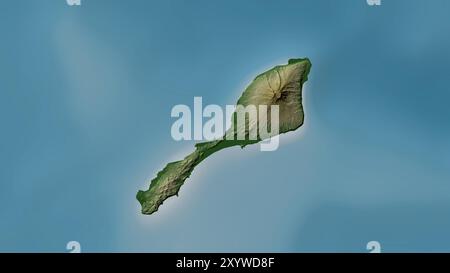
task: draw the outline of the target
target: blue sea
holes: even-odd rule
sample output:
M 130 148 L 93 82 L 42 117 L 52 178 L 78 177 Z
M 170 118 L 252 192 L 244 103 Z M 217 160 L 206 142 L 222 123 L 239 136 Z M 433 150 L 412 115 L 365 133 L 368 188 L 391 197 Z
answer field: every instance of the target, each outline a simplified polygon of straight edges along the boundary
M 450 54 L 450 0 L 382 0 L 381 6 L 369 6 L 365 0 L 190 0 L 81 0 L 81 6 L 68 6 L 65 0 L 40 1 L 10 0 L 1 2 L 0 14 L 0 252 L 67 252 L 66 245 L 70 240 L 79 242 L 83 252 L 366 252 L 366 243 L 378 240 L 383 252 L 450 251 L 450 95 L 449 80 Z M 194 96 L 202 96 L 204 104 L 234 105 L 244 88 L 256 75 L 290 59 L 308 57 L 313 66 L 304 90 L 305 125 L 297 131 L 281 136 L 279 150 L 262 153 L 257 145 L 220 151 L 199 165 L 176 197 L 167 200 L 153 216 L 141 215 L 135 192 L 149 187 L 149 182 L 168 162 L 181 159 L 193 150 L 194 141 L 174 141 L 169 133 L 174 119 L 169 115 L 173 106 L 179 104 L 193 105 Z

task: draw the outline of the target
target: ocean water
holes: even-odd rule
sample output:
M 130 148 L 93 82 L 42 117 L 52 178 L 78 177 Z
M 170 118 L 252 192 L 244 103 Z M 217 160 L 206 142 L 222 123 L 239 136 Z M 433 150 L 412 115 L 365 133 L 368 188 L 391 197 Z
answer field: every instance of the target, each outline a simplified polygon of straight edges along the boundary
M 450 2 L 446 0 L 382 0 L 382 6 L 371 7 L 363 0 L 340 1 L 322 0 L 239 1 L 235 0 L 156 1 L 138 0 L 82 0 L 82 6 L 70 7 L 63 1 L 16 1 L 2 1 L 0 15 L 0 251 L 66 252 L 67 241 L 79 241 L 84 252 L 180 252 L 231 251 L 280 252 L 366 252 L 367 241 L 379 241 L 384 252 L 450 251 L 450 125 L 448 70 L 450 63 Z M 204 104 L 234 104 L 245 86 L 258 74 L 289 59 L 307 56 L 314 65 L 304 91 L 305 124 L 300 130 L 281 136 L 279 149 L 274 152 L 260 152 L 258 146 L 221 151 L 198 166 L 176 197 L 167 200 L 153 216 L 143 216 L 135 196 L 137 190 L 147 188 L 150 180 L 168 162 L 182 158 L 193 149 L 194 142 L 177 142 L 172 139 L 170 109 L 177 104 L 193 105 L 194 96 L 202 96 Z

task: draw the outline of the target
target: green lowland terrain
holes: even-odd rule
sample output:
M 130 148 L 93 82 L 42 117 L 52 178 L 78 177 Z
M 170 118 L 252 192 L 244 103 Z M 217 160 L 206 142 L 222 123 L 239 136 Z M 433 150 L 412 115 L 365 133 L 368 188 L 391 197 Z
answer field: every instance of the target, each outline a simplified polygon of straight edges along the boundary
M 295 130 L 302 126 L 304 119 L 304 115 L 302 103 L 302 89 L 303 85 L 307 80 L 312 65 L 308 58 L 303 59 L 290 59 L 287 64 L 277 66 L 257 76 L 245 90 L 236 104 L 241 106 L 256 105 L 268 105 L 268 116 L 267 121 L 270 129 L 270 106 L 275 105 L 279 105 L 279 134 Z M 195 145 L 195 150 L 182 160 L 170 163 L 151 181 L 149 189 L 145 191 L 138 191 L 137 198 L 141 205 L 143 214 L 151 214 L 157 211 L 160 205 L 168 198 L 172 196 L 177 195 L 181 187 L 197 165 L 205 159 L 214 153 L 228 147 L 237 146 L 245 147 L 247 145 L 257 143 L 265 139 L 258 132 L 256 140 L 248 137 L 251 131 L 257 127 L 258 122 L 252 122 L 247 118 L 244 124 L 236 122 L 239 110 L 237 108 L 232 117 L 231 128 L 226 131 L 224 138 L 207 142 L 199 143 Z M 246 135 L 246 139 L 239 141 L 237 137 L 238 133 Z

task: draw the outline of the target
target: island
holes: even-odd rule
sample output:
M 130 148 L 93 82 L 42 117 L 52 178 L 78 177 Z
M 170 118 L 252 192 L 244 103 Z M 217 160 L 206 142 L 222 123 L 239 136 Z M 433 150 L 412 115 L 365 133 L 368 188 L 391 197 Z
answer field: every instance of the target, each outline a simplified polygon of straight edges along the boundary
M 181 187 L 197 165 L 213 154 L 228 147 L 239 146 L 243 148 L 248 145 L 258 143 L 274 136 L 274 134 L 262 134 L 256 129 L 260 124 L 259 115 L 255 123 L 239 111 L 244 111 L 248 105 L 261 106 L 266 106 L 267 116 L 265 121 L 267 127 L 272 129 L 277 126 L 276 130 L 270 130 L 271 132 L 276 131 L 276 135 L 296 130 L 304 124 L 304 114 L 302 102 L 302 94 L 303 84 L 307 81 L 311 66 L 311 62 L 307 57 L 298 59 L 290 59 L 287 64 L 279 65 L 257 76 L 247 87 L 238 100 L 236 109 L 232 116 L 231 127 L 227 130 L 222 138 L 196 144 L 194 151 L 182 160 L 168 163 L 164 169 L 157 173 L 156 177 L 152 179 L 148 190 L 138 192 L 136 197 L 142 208 L 141 212 L 148 215 L 156 212 L 166 199 L 178 194 Z M 273 113 L 271 108 L 277 109 L 278 118 L 276 126 L 272 121 L 271 113 Z M 238 122 L 238 117 L 243 115 L 245 119 L 244 124 Z M 252 132 L 256 137 L 251 138 Z

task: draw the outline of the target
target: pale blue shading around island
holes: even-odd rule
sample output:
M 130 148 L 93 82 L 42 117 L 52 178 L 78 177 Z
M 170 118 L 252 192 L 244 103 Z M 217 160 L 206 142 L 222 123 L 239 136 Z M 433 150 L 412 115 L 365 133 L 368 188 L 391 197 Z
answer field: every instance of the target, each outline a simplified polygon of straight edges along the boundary
M 346 251 L 365 252 L 366 242 L 379 240 L 384 251 L 450 251 L 450 219 L 447 215 L 450 207 L 450 125 L 448 70 L 450 63 L 450 2 L 446 0 L 420 1 L 384 1 L 381 7 L 369 7 L 364 0 L 342 1 L 221 1 L 84 0 L 81 7 L 67 7 L 64 1 L 18 1 L 2 1 L 0 16 L 0 251 L 65 251 L 66 242 L 75 240 L 81 243 L 83 251 L 203 252 L 208 251 Z M 193 143 L 172 141 L 170 110 L 174 104 L 192 104 L 194 96 L 202 96 L 205 104 L 233 104 L 246 84 L 259 73 L 290 58 L 310 57 L 313 67 L 304 92 L 306 123 L 299 131 L 282 138 L 279 151 L 263 154 L 256 148 L 234 149 L 218 154 L 200 166 L 182 188 L 179 197 L 167 201 L 156 215 L 141 216 L 135 196 L 165 163 L 178 159 L 191 149 Z

